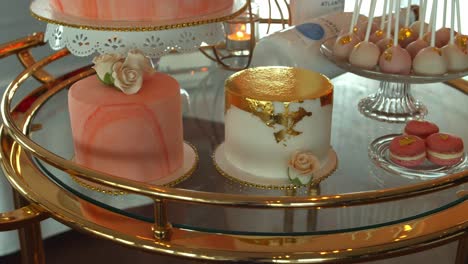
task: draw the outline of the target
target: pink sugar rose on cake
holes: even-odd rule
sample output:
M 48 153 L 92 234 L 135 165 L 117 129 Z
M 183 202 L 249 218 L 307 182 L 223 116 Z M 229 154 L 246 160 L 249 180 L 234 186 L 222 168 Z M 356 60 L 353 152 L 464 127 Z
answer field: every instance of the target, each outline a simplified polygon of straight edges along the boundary
M 390 154 L 390 158 L 395 164 L 406 167 L 414 167 L 419 165 L 423 163 L 426 157 L 426 148 L 424 140 L 416 136 L 412 135 L 401 135 L 403 136 L 398 136 L 393 139 L 390 144 L 389 149 Z
M 308 184 L 313 176 L 313 173 L 317 171 L 320 167 L 320 163 L 318 159 L 312 152 L 306 151 L 295 151 L 292 155 L 289 161 L 288 166 L 288 175 L 290 180 L 293 184 L 300 185 Z
M 421 139 L 425 139 L 429 136 L 435 133 L 439 133 L 439 127 L 435 124 L 431 122 L 427 121 L 419 120 L 410 120 L 406 125 L 404 129 L 404 133 L 408 135 L 414 135 L 420 137 Z
M 427 151 L 427 156 L 430 161 L 435 164 L 445 166 L 450 166 L 455 164 L 459 162 L 462 158 L 464 154 L 464 149 L 463 140 L 457 136 L 443 133 L 435 133 L 430 136 L 426 139 Z

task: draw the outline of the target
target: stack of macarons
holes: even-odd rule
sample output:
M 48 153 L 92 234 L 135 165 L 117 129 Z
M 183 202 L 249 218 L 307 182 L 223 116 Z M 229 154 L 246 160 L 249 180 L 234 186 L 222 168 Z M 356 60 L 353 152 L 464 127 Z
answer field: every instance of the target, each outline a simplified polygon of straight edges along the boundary
M 439 129 L 437 125 L 427 121 L 413 120 L 408 122 L 405 127 L 403 135 L 395 137 L 391 142 L 389 148 L 390 158 L 395 164 L 406 167 L 414 167 L 422 164 L 427 159 L 434 164 L 444 166 L 450 166 L 458 163 L 464 157 L 464 149 L 463 140 L 459 137 L 454 135 L 443 133 L 439 133 Z

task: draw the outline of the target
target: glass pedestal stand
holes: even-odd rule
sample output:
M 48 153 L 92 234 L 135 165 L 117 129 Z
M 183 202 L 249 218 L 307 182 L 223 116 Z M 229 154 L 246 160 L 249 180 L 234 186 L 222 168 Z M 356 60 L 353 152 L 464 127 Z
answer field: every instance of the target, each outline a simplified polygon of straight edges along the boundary
M 413 97 L 411 93 L 411 83 L 399 83 L 388 81 L 381 81 L 377 92 L 361 100 L 358 105 L 358 108 L 361 113 L 367 117 L 381 121 L 392 122 L 404 122 L 410 119 L 422 119 L 427 113 L 427 108 L 420 102 Z

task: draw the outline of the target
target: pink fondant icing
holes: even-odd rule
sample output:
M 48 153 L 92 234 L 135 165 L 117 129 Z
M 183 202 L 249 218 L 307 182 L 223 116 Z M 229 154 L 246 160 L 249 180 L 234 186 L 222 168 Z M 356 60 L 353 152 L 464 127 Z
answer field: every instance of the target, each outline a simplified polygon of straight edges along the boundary
M 159 20 L 180 19 L 211 14 L 225 10 L 233 6 L 233 0 L 137 0 L 139 1 L 131 0 L 50 0 L 50 6 L 56 11 L 69 15 L 85 18 L 95 18 L 103 20 L 121 20 L 138 21 Z
M 70 89 L 68 97 L 72 132 L 75 149 L 75 161 L 79 164 L 120 177 L 143 182 L 147 182 L 168 176 L 182 166 L 183 160 L 183 141 L 181 103 L 179 86 L 176 80 L 169 76 L 161 73 L 155 73 L 145 81 L 143 86 L 137 94 L 126 95 L 115 88 L 103 85 L 95 76 L 86 78 L 74 84 Z

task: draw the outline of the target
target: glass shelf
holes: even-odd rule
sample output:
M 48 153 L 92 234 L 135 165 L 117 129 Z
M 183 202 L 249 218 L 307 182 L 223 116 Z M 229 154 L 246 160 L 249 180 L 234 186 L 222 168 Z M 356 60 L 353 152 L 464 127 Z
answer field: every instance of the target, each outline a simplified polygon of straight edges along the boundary
M 356 108 L 359 98 L 373 89 L 376 82 L 348 73 L 332 80 L 335 87 L 332 129 L 332 145 L 338 155 L 338 169 L 316 189 L 280 190 L 265 190 L 244 186 L 229 180 L 217 173 L 211 159 L 214 148 L 224 140 L 223 114 L 224 110 L 224 81 L 232 72 L 221 69 L 200 54 L 187 54 L 182 61 L 178 59 L 180 55 L 170 55 L 161 59 L 159 70 L 170 74 L 181 83 L 184 112 L 184 139 L 197 147 L 201 161 L 193 176 L 175 187 L 177 188 L 223 194 L 239 194 L 247 196 L 282 196 L 333 195 L 397 188 L 429 180 L 423 177 L 405 177 L 391 173 L 375 165 L 368 157 L 368 145 L 378 137 L 402 132 L 404 124 L 380 123 L 362 116 Z M 395 201 L 368 205 L 333 208 L 293 209 L 250 209 L 176 203 L 168 203 L 168 221 L 175 227 L 218 233 L 267 236 L 282 235 L 324 234 L 360 230 L 394 224 L 429 215 L 451 207 L 464 201 L 466 197 L 457 196 L 457 192 L 464 189 L 467 184 L 429 194 Z M 50 151 L 66 159 L 73 158 L 73 148 L 67 106 L 67 90 L 62 90 L 47 101 L 39 110 L 32 121 L 33 126 L 40 124 L 41 129 L 30 132 L 31 139 Z M 81 186 L 71 179 L 69 175 L 35 158 L 34 161 L 46 176 L 63 188 L 83 199 L 108 210 L 154 224 L 152 199 L 137 195 L 110 196 L 92 191 Z M 438 124 L 442 131 L 457 134 L 468 143 L 468 123 L 462 120 L 468 120 L 466 108 L 468 97 L 444 84 L 424 84 L 424 90 L 415 85 L 414 93 L 424 100 L 432 110 L 427 119 Z M 465 172 L 468 168 L 466 163 L 460 170 Z M 87 215 L 97 221 L 96 215 Z

